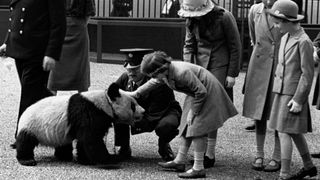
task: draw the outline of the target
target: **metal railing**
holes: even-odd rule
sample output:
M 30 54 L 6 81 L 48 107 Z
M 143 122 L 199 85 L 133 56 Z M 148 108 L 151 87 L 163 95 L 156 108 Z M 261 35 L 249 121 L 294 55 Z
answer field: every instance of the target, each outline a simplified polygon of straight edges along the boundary
M 163 8 L 167 0 L 132 0 L 132 9 L 129 13 L 129 17 L 138 18 L 161 18 L 161 12 L 167 11 L 163 9 Z M 238 20 L 242 18 L 242 19 L 247 18 L 248 10 L 252 3 L 253 4 L 254 0 L 212 0 L 216 3 L 225 8 L 234 14 L 234 15 Z M 303 11 L 307 19 L 306 23 L 311 24 L 320 24 L 320 0 L 302 0 L 303 7 Z M 110 15 L 113 7 L 112 0 L 95 0 L 97 7 L 97 17 L 103 18 L 104 17 L 111 17 Z

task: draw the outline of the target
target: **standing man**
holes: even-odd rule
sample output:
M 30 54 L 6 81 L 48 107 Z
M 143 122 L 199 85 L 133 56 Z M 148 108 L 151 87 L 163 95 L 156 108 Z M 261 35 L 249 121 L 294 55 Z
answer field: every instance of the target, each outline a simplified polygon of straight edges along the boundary
M 66 26 L 64 0 L 11 0 L 10 4 L 9 27 L 4 43 L 0 48 L 0 53 L 5 53 L 6 56 L 14 58 L 21 86 L 21 96 L 18 117 L 18 122 L 21 115 L 28 106 L 45 97 L 52 95 L 47 88 L 47 84 L 49 73 L 55 66 L 55 64 L 59 59 L 65 34 Z M 10 146 L 15 148 L 15 143 Z
M 250 9 L 248 18 L 249 32 L 253 49 L 250 60 L 246 77 L 244 89 L 243 116 L 250 118 L 255 120 L 256 144 L 256 153 L 254 162 L 252 164 L 252 168 L 259 171 L 263 171 L 272 172 L 280 170 L 280 144 L 278 134 L 275 132 L 275 137 L 274 152 L 271 160 L 265 168 L 264 163 L 264 147 L 267 125 L 267 121 L 269 118 L 271 107 L 273 100 L 272 90 L 275 70 L 278 60 L 278 52 L 281 36 L 279 29 L 275 28 L 270 16 L 266 11 L 271 8 L 276 0 L 262 0 L 262 3 L 255 4 Z
M 179 134 L 178 126 L 179 127 L 182 110 L 179 104 L 175 99 L 173 91 L 167 86 L 163 84 L 146 95 L 142 96 L 137 99 L 138 104 L 142 106 L 145 110 L 144 116 L 142 120 L 134 123 L 136 124 L 130 128 L 132 135 L 147 132 L 151 132 L 154 130 L 159 138 L 158 141 L 158 152 L 164 161 L 170 161 L 174 159 L 174 156 L 169 143 L 173 139 Z M 119 84 L 120 88 L 126 91 L 133 91 L 145 83 L 151 78 L 141 73 L 140 66 L 143 56 L 148 53 L 152 52 L 152 49 L 142 49 L 136 48 L 134 49 L 122 49 L 121 51 L 127 55 L 126 62 L 124 65 L 127 71 L 120 76 L 116 83 Z M 122 160 L 131 158 L 130 137 L 130 130 L 128 125 L 114 124 L 115 136 L 115 145 L 117 150 L 117 146 L 121 148 L 117 153 Z

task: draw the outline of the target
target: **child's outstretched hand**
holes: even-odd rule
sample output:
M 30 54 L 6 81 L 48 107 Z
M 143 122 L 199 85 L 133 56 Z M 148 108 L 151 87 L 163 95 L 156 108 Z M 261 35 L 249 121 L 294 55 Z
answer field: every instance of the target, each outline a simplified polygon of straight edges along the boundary
M 297 113 L 301 112 L 302 108 L 302 105 L 299 104 L 292 99 L 291 99 L 287 105 L 290 109 L 288 110 L 293 113 Z

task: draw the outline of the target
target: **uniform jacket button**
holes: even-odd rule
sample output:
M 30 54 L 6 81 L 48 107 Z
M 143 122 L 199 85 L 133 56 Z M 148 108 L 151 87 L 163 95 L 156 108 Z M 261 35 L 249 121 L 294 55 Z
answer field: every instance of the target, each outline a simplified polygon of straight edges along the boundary
M 14 10 L 13 9 L 13 7 L 10 7 L 10 11 Z
M 23 31 L 21 30 L 18 32 L 21 34 L 23 34 Z
M 25 10 L 25 8 L 22 8 L 22 12 L 26 11 Z
M 20 22 L 23 23 L 24 21 L 24 19 L 20 19 Z
M 8 29 L 9 34 L 11 31 L 11 29 Z
M 12 21 L 12 18 L 9 18 L 9 21 Z

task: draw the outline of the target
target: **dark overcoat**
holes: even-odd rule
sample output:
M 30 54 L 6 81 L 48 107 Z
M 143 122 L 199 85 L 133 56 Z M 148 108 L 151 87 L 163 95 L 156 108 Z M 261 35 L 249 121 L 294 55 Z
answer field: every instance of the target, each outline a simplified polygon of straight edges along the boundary
M 7 44 L 6 55 L 18 59 L 27 59 L 35 57 L 41 57 L 48 56 L 54 58 L 55 60 L 59 60 L 66 29 L 66 24 L 64 4 L 64 0 L 12 0 L 10 3 L 10 10 L 8 32 L 4 43 Z
M 207 69 L 216 76 L 219 81 L 224 85 L 227 76 L 236 77 L 238 76 L 239 72 L 241 52 L 241 44 L 240 37 L 235 18 L 230 12 L 216 5 L 211 12 L 200 18 L 200 20 L 192 19 L 187 19 L 185 42 L 183 50 L 183 61 L 190 62 L 199 65 Z

